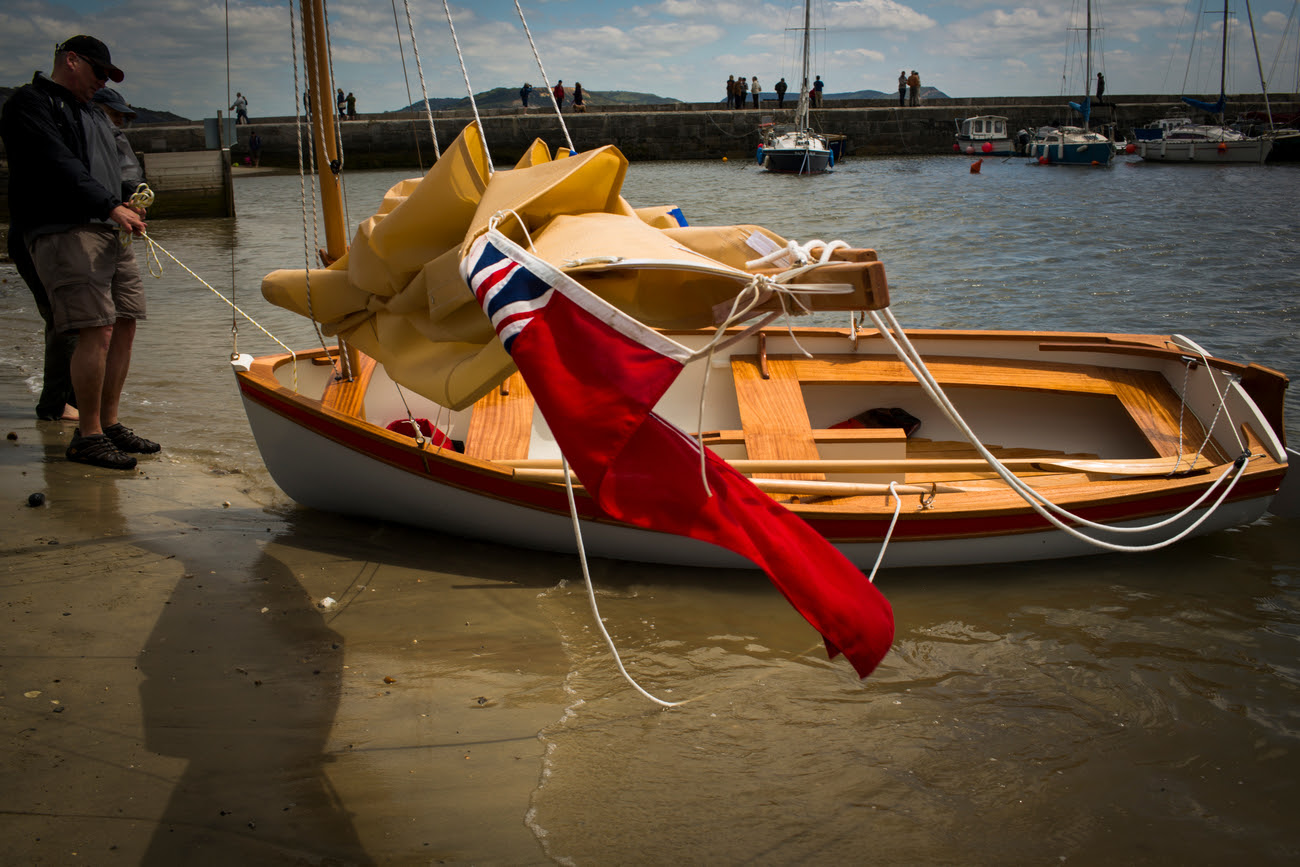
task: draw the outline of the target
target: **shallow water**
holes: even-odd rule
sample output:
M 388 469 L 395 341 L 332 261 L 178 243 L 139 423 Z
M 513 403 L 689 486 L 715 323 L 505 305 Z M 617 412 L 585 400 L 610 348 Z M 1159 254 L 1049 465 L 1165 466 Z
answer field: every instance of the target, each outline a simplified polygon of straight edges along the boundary
M 403 670 L 402 710 L 425 721 L 359 739 L 368 715 L 395 712 L 354 688 L 325 710 L 334 790 L 362 848 L 376 861 L 422 861 L 430 849 L 405 850 L 403 816 L 420 817 L 422 799 L 466 810 L 424 832 L 447 860 L 507 863 L 860 863 L 1138 863 L 1293 862 L 1300 850 L 1294 825 L 1300 746 L 1300 522 L 1276 518 L 1151 554 L 996 567 L 887 571 L 880 580 L 899 620 L 895 649 L 871 678 L 860 684 L 843 661 L 828 662 L 814 632 L 755 574 L 596 563 L 601 611 L 629 667 L 651 692 L 688 704 L 663 712 L 627 688 L 598 638 L 573 560 L 317 515 L 285 501 L 260 465 L 225 361 L 231 349 L 230 314 L 217 298 L 169 262 L 151 294 L 125 401 L 128 416 L 186 466 L 232 474 L 265 512 L 246 519 L 271 531 L 249 569 L 290 574 L 306 600 L 333 593 L 351 607 L 329 620 L 352 670 Z M 969 157 L 849 159 L 824 178 L 772 177 L 741 161 L 632 165 L 624 194 L 635 205 L 677 203 L 693 223 L 754 222 L 795 238 L 841 239 L 881 252 L 899 319 L 907 326 L 1131 331 L 1186 334 L 1217 354 L 1300 374 L 1300 235 L 1293 215 L 1300 167 L 1157 166 L 1122 159 L 1110 170 L 1071 169 L 989 159 L 972 175 Z M 261 301 L 257 286 L 268 269 L 302 264 L 296 177 L 239 177 L 237 220 L 153 222 L 157 239 L 291 346 L 313 345 L 311 329 Z M 529 797 L 494 799 L 452 763 L 436 766 L 441 792 L 392 757 L 435 744 L 460 762 L 513 726 L 539 736 L 517 756 Z M 31 390 L 41 367 L 29 298 L 13 278 L 1 285 L 0 363 Z M 351 174 L 347 195 L 354 224 L 402 172 Z M 366 614 L 392 626 L 393 643 L 347 631 Z M 277 347 L 241 321 L 237 349 L 257 355 Z M 1300 432 L 1300 404 L 1290 395 L 1287 422 Z M 457 709 L 475 693 L 489 700 L 471 712 Z

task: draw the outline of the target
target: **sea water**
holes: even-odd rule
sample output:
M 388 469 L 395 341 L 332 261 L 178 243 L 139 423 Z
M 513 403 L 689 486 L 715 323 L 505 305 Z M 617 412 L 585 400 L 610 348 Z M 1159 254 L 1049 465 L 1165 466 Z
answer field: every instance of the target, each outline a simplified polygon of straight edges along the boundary
M 501 703 L 532 708 L 541 757 L 523 759 L 537 779 L 529 798 L 482 814 L 481 847 L 458 841 L 467 861 L 575 863 L 1144 863 L 1291 862 L 1300 852 L 1293 816 L 1300 801 L 1300 522 L 1274 517 L 1155 553 L 1019 565 L 885 571 L 879 581 L 898 617 L 894 650 L 863 684 L 841 660 L 829 663 L 816 635 L 759 575 L 597 562 L 594 573 L 603 617 L 631 670 L 650 690 L 685 707 L 664 713 L 624 683 L 594 629 L 573 558 L 525 553 L 501 546 L 468 545 L 434 535 L 393 530 L 384 545 L 347 543 L 379 536 L 367 523 L 316 515 L 289 502 L 264 472 L 226 364 L 232 351 L 263 355 L 279 347 L 166 257 L 161 279 L 148 281 L 149 319 L 140 329 L 123 415 L 165 445 L 170 459 L 245 478 L 249 495 L 278 520 L 270 546 L 289 549 L 330 532 L 332 562 L 355 565 L 362 588 L 383 569 L 444 571 L 525 591 L 494 595 L 492 625 L 466 622 L 468 636 L 494 629 L 516 636 L 467 661 L 431 660 L 431 683 L 505 681 L 554 651 L 560 711 L 515 692 L 482 696 L 486 714 Z M 1300 374 L 1300 237 L 1294 213 L 1300 166 L 1159 166 L 1121 157 L 1111 169 L 1043 167 L 1021 160 L 984 160 L 977 174 L 966 157 L 848 159 L 822 177 L 770 176 L 746 161 L 635 164 L 623 192 L 633 205 L 676 204 L 696 224 L 755 223 L 795 239 L 841 240 L 878 251 L 888 274 L 893 308 L 904 326 L 1182 333 L 1224 357 Z M 151 222 L 150 231 L 168 250 L 283 341 L 297 348 L 317 344 L 310 326 L 260 299 L 259 280 L 271 269 L 304 265 L 299 178 L 270 174 L 236 178 L 237 219 Z M 5 318 L 0 363 L 24 373 L 28 392 L 39 382 L 40 346 L 30 299 L 11 275 L 0 287 Z M 345 187 L 351 226 L 368 216 L 385 188 L 411 172 L 349 173 Z M 412 809 L 426 792 L 376 770 L 378 785 Z M 336 783 L 336 793 L 360 829 L 366 807 Z M 1292 393 L 1285 412 L 1292 432 L 1300 431 L 1300 404 Z M 444 732 L 438 738 L 491 739 L 486 729 Z M 491 847 L 523 830 L 528 847 Z M 393 610 L 402 623 L 432 614 Z

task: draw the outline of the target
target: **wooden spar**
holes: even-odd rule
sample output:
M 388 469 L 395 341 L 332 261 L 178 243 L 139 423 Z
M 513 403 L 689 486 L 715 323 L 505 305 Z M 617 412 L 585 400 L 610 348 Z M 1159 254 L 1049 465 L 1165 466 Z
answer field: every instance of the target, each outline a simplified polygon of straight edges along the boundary
M 331 262 L 341 258 L 347 252 L 347 231 L 343 208 L 340 177 L 330 167 L 338 164 L 339 154 L 336 130 L 335 99 L 332 90 L 324 8 L 321 0 L 302 0 L 302 23 L 305 65 L 310 95 L 310 120 L 319 177 L 326 238 L 325 252 Z
M 842 497 L 885 494 L 890 493 L 890 485 L 886 483 L 862 483 L 756 478 L 750 480 L 762 491 L 770 493 Z M 566 474 L 562 468 L 517 468 L 512 476 L 519 481 L 545 483 L 562 483 Z M 965 492 L 969 489 L 941 483 L 910 484 L 894 483 L 895 493 L 928 495 L 936 493 L 954 493 Z
M 742 459 L 727 461 L 731 467 L 741 473 L 759 472 L 868 474 L 873 473 L 954 473 L 993 472 L 992 467 L 982 459 L 936 459 L 913 458 L 893 460 L 752 460 Z M 1182 456 L 1127 460 L 1097 459 L 1008 458 L 999 461 L 1011 470 L 1072 472 L 1130 476 L 1148 476 L 1207 469 L 1211 465 L 1205 457 L 1190 454 Z M 520 470 L 557 471 L 556 479 L 563 479 L 557 473 L 562 463 L 557 459 L 498 460 L 499 465 L 515 468 L 515 476 L 521 479 Z M 774 479 L 754 479 L 755 483 L 782 481 Z

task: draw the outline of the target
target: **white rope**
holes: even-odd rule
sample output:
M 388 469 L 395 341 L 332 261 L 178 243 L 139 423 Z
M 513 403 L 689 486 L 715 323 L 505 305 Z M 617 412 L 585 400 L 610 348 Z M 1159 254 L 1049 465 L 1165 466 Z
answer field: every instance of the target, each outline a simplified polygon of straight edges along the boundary
M 458 39 L 450 11 L 448 0 L 443 0 L 443 4 L 447 21 L 451 34 L 473 114 L 480 135 L 489 176 L 494 173 L 491 154 L 489 149 L 485 130 L 480 118 L 478 108 L 461 48 Z
M 553 93 L 551 86 L 521 7 L 518 0 L 515 0 L 515 5 L 544 84 L 547 89 L 548 93 Z M 564 120 L 560 105 L 552 99 L 558 120 L 567 141 L 570 153 L 577 152 Z
M 409 32 L 413 47 L 422 97 L 422 104 L 426 114 L 435 151 L 435 158 L 441 158 L 440 150 L 424 77 L 421 58 L 411 16 L 409 0 L 403 0 Z
M 1163 548 L 1185 537 L 1207 520 L 1230 493 L 1244 472 L 1249 455 L 1243 455 L 1211 484 L 1200 498 L 1180 512 L 1164 520 L 1143 526 L 1121 527 L 1098 524 L 1072 513 L 1053 503 L 1014 474 L 988 450 L 961 416 L 927 368 L 888 308 L 881 311 L 868 311 L 881 334 L 935 403 L 971 443 L 997 474 L 1041 516 L 1059 529 L 1081 540 L 1101 548 L 1119 552 L 1144 552 Z M 1223 492 L 1207 512 L 1178 534 L 1164 541 L 1142 546 L 1125 546 L 1097 539 L 1063 523 L 1052 511 L 1089 528 L 1115 533 L 1134 533 L 1155 530 L 1181 519 L 1199 507 L 1235 469 L 1235 473 Z M 898 340 L 890 333 L 890 326 L 898 333 Z
M 669 702 L 658 698 L 641 687 L 625 668 L 615 644 L 604 624 L 601 617 L 587 561 L 572 483 L 572 477 L 566 457 L 562 457 L 566 491 L 581 569 L 588 593 L 589 601 L 597 625 L 613 656 L 619 670 L 630 685 L 640 694 L 651 701 L 666 708 L 679 706 L 683 702 Z
M 890 492 L 887 496 L 895 499 L 895 510 L 874 565 L 868 577 L 869 583 L 874 583 L 876 575 L 882 563 L 896 525 L 901 513 L 902 499 L 896 490 L 896 482 L 892 480 L 888 483 Z
M 1176 344 L 1182 348 L 1191 350 L 1199 356 L 1209 375 L 1210 384 L 1214 387 L 1218 399 L 1218 403 L 1215 417 L 1206 429 L 1206 441 L 1202 444 L 1201 449 L 1208 443 L 1219 415 L 1228 412 L 1228 427 L 1235 439 L 1238 449 L 1244 452 L 1248 448 L 1242 440 L 1236 425 L 1227 409 L 1227 399 L 1213 374 L 1213 368 L 1204 350 L 1197 343 L 1182 335 L 1176 334 L 1172 336 Z M 1180 436 L 1181 434 L 1181 413 L 1180 415 Z M 1185 405 L 1185 392 L 1182 396 Z M 1230 379 L 1235 382 L 1235 376 Z
M 293 358 L 294 384 L 294 389 L 297 390 L 297 355 L 291 348 L 281 341 L 233 302 L 187 266 L 168 250 L 146 233 L 141 236 L 148 245 L 150 254 L 157 261 L 156 253 L 152 252 L 156 249 L 161 251 L 204 286 L 215 294 L 233 310 L 262 332 L 287 352 Z M 160 278 L 162 274 L 160 264 L 158 273 L 153 275 Z

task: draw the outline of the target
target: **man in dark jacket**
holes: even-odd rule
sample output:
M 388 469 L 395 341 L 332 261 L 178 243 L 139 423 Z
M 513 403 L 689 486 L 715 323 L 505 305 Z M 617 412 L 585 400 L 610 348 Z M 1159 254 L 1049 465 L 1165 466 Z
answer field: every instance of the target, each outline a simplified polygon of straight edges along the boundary
M 110 79 L 119 83 L 124 76 L 102 41 L 85 35 L 73 37 L 56 48 L 52 73 L 35 75 L 32 82 L 16 90 L 4 106 L 0 127 L 10 163 L 9 205 L 51 306 L 56 331 L 77 333 L 78 341 L 69 366 L 81 422 L 66 453 L 70 460 L 115 469 L 132 469 L 137 460 L 128 453 L 155 453 L 160 445 L 138 436 L 118 421 L 119 400 L 128 371 L 137 321 L 146 317 L 143 287 L 131 248 L 119 240 L 118 229 L 140 236 L 146 231 L 141 209 L 131 206 L 110 120 L 91 103 L 95 93 Z

